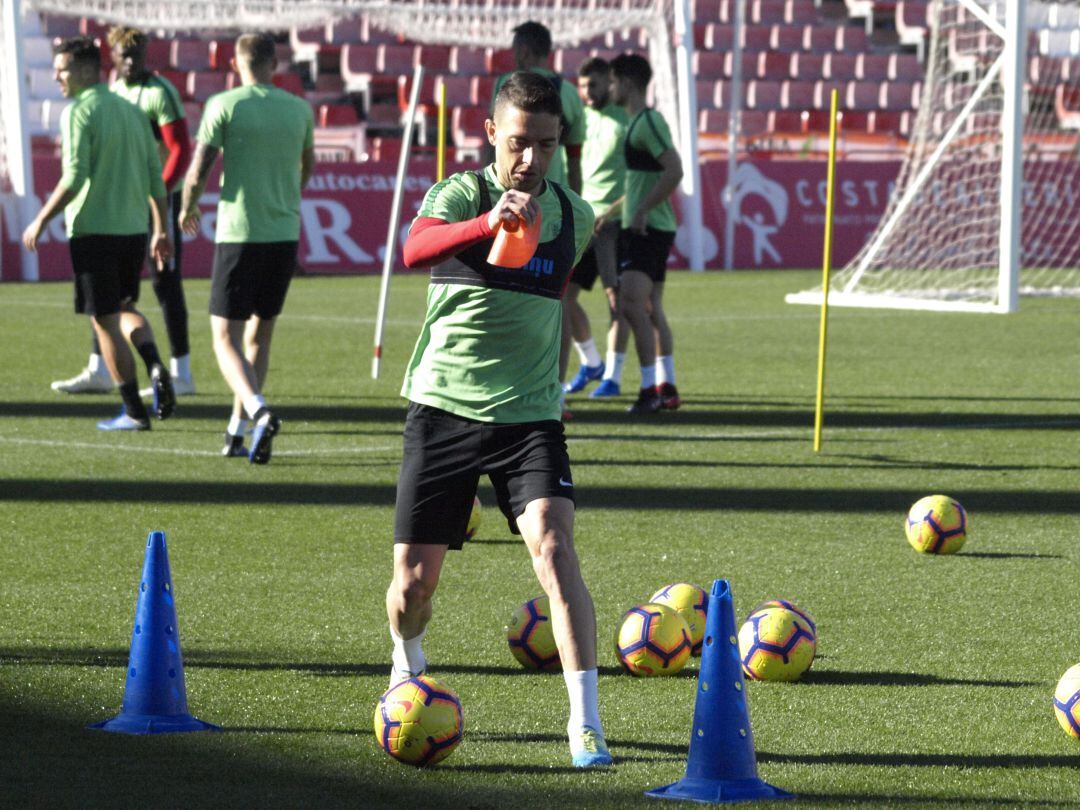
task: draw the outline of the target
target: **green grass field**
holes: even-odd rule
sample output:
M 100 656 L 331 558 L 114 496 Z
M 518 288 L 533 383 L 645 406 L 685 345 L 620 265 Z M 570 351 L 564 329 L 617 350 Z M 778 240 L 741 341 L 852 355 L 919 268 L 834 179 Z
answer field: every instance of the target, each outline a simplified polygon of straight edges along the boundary
M 392 508 L 405 406 L 396 393 L 423 311 L 425 278 L 398 278 L 393 288 L 382 380 L 369 379 L 377 278 L 298 278 L 276 335 L 269 393 L 286 423 L 268 468 L 218 457 L 229 402 L 209 349 L 206 282 L 188 283 L 198 396 L 181 399 L 175 418 L 141 435 L 99 435 L 93 424 L 117 410 L 116 397 L 55 395 L 47 383 L 75 372 L 87 353 L 87 324 L 71 314 L 68 285 L 4 285 L 0 337 L 0 747 L 0 806 L 327 806 L 374 807 L 661 807 L 642 793 L 683 776 L 694 704 L 696 663 L 672 679 L 638 680 L 618 673 L 610 643 L 622 611 L 668 582 L 731 580 L 738 617 L 763 598 L 789 597 L 814 614 L 819 626 L 819 658 L 803 683 L 748 685 L 760 776 L 801 796 L 798 806 L 1011 807 L 1080 805 L 1080 744 L 1061 733 L 1049 702 L 1058 677 L 1080 658 L 1078 433 L 1080 301 L 1029 300 L 1012 316 L 832 310 L 824 450 L 811 450 L 819 311 L 783 304 L 783 294 L 812 285 L 812 273 L 675 274 L 665 296 L 676 334 L 682 410 L 632 422 L 620 403 L 575 399 L 568 434 L 579 499 L 576 540 L 599 616 L 601 710 L 617 767 L 607 772 L 573 772 L 564 742 L 565 694 L 561 676 L 526 674 L 509 655 L 502 630 L 515 606 L 539 593 L 524 548 L 490 506 L 476 541 L 448 561 L 425 646 L 434 673 L 459 693 L 466 713 L 466 739 L 447 762 L 424 772 L 401 766 L 380 751 L 371 730 L 374 704 L 386 684 L 390 646 L 382 600 L 390 572 Z M 133 738 L 83 730 L 119 711 L 146 535 L 157 528 L 167 532 L 191 710 L 226 732 Z M 954 495 L 968 508 L 972 536 L 959 556 L 919 556 L 905 543 L 902 526 L 908 505 L 932 491 Z M 597 292 L 583 296 L 600 328 L 603 304 Z M 147 284 L 146 312 L 161 324 Z

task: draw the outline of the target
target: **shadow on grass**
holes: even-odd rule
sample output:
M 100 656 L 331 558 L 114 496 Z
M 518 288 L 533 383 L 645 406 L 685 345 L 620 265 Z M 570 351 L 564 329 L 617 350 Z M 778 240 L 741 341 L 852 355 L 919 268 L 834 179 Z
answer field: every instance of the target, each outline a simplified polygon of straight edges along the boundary
M 0 502 L 120 503 L 171 503 L 299 505 L 394 505 L 396 489 L 395 484 L 351 484 L 261 481 L 242 482 L 198 481 L 43 479 L 0 478 Z M 901 489 L 669 487 L 646 486 L 589 486 L 578 494 L 578 507 L 624 510 L 687 511 L 875 513 L 903 514 L 923 492 Z M 1080 490 L 1048 490 L 964 489 L 951 492 L 973 513 L 996 514 L 1080 514 Z
M 1045 471 L 1080 472 L 1080 465 L 1008 464 L 988 464 L 925 460 L 910 461 L 879 456 L 841 455 L 824 455 L 818 461 L 796 462 L 738 461 L 673 459 L 593 459 L 576 456 L 572 459 L 572 467 L 687 467 L 707 469 L 768 469 L 849 470 L 865 469 L 881 471 L 899 469 L 931 471 L 1012 472 Z M 845 462 L 840 459 L 852 459 Z
M 796 798 L 808 802 L 844 803 L 869 807 L 882 807 L 909 804 L 925 806 L 934 806 L 1005 807 L 1009 808 L 1028 807 L 1076 807 L 1075 802 L 1071 801 L 1043 800 L 1020 797 L 1011 798 L 995 797 L 970 797 L 884 794 L 854 793 L 816 793 L 799 791 Z
M 403 399 L 400 407 L 347 404 L 316 405 L 312 404 L 282 405 L 274 410 L 286 421 L 333 422 L 394 422 L 404 424 L 406 409 Z M 54 401 L 0 401 L 0 418 L 100 418 L 103 411 L 114 410 L 119 397 L 110 395 L 61 399 Z M 176 407 L 176 418 L 211 419 L 220 420 L 227 415 L 228 400 L 196 402 L 181 398 Z
M 1002 754 L 998 755 L 844 752 L 820 754 L 787 754 L 759 751 L 757 755 L 758 762 L 810 765 L 849 765 L 894 767 L 1017 768 L 1041 769 L 1046 768 L 1059 768 L 1080 769 L 1080 755 L 1026 755 Z
M 1020 688 L 1039 685 L 1038 681 L 1005 681 L 944 677 L 922 673 L 911 673 L 880 671 L 849 671 L 827 670 L 821 671 L 812 669 L 792 685 L 849 685 L 872 686 L 960 686 Z

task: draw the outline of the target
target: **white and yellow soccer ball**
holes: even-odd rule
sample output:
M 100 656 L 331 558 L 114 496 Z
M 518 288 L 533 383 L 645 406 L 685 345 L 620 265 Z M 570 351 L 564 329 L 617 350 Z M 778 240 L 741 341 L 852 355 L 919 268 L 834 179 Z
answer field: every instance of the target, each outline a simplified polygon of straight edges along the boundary
M 906 521 L 906 537 L 911 546 L 921 553 L 932 554 L 953 554 L 960 550 L 967 538 L 968 522 L 966 512 L 961 504 L 953 498 L 943 495 L 931 495 L 918 500 L 909 510 Z
M 418 675 L 390 687 L 380 698 L 374 712 L 374 733 L 382 749 L 397 761 L 420 767 L 434 764 L 446 758 L 461 741 L 464 723 L 460 701 L 453 691 L 427 675 Z
M 816 627 L 799 612 L 777 604 L 782 600 L 775 600 L 751 613 L 740 629 L 738 639 L 741 664 L 745 675 L 753 680 L 772 681 L 793 681 L 799 679 L 812 665 L 816 649 L 817 636 Z
M 692 646 L 692 655 L 697 656 L 701 654 L 707 615 L 709 595 L 703 588 L 693 584 L 684 582 L 667 585 L 656 592 L 650 598 L 649 603 L 662 604 L 673 609 L 683 617 L 689 627 Z
M 546 671 L 561 671 L 561 663 L 552 628 L 549 599 L 545 595 L 525 602 L 515 610 L 506 629 L 507 642 L 513 655 L 525 668 Z
M 476 536 L 481 523 L 482 505 L 477 494 L 474 499 L 466 529 L 465 536 L 466 541 L 471 540 Z
M 1074 738 L 1080 739 L 1080 664 L 1076 664 L 1068 669 L 1057 684 L 1053 700 L 1054 711 L 1058 721 L 1065 733 Z
M 632 675 L 643 677 L 678 674 L 690 658 L 692 647 L 689 628 L 680 614 L 666 605 L 649 603 L 635 606 L 625 613 L 620 623 L 615 640 L 616 655 L 622 667 Z

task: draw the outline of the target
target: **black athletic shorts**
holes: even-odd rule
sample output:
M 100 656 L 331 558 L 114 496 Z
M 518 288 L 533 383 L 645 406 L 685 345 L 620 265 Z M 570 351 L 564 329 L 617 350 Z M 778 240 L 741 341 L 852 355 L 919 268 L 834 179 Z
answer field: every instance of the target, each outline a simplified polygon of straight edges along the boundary
M 264 319 L 274 318 L 280 314 L 296 265 L 298 241 L 267 243 L 217 243 L 215 247 L 209 310 L 210 314 L 233 320 L 246 320 L 255 314 Z
M 620 274 L 629 270 L 635 270 L 646 274 L 655 283 L 665 282 L 668 258 L 675 238 L 675 232 L 658 230 L 650 227 L 644 235 L 628 229 L 622 229 L 619 234 L 618 251 L 618 270 Z
M 136 302 L 139 296 L 139 279 L 147 251 L 147 234 L 129 235 L 89 235 L 73 237 L 68 241 L 75 281 L 74 304 L 76 313 L 103 317 L 121 311 L 123 305 Z
M 575 500 L 562 422 L 555 420 L 515 424 L 491 424 L 463 418 L 437 408 L 410 402 L 404 432 L 404 454 L 397 487 L 394 543 L 444 544 L 453 549 L 461 549 L 480 476 L 487 473 L 494 487 L 498 504 L 514 534 L 520 534 L 515 520 L 533 499 L 559 497 Z
M 598 234 L 594 234 L 584 255 L 574 271 L 571 281 L 585 290 L 592 290 L 598 276 L 602 279 L 603 287 L 613 289 L 618 286 L 617 263 L 617 250 L 619 230 L 619 222 L 608 222 L 603 226 Z

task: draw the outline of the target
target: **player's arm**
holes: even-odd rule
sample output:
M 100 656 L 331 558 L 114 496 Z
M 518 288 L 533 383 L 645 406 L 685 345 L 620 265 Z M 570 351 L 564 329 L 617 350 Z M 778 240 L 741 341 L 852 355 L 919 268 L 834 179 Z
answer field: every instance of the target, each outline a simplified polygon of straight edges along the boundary
M 315 152 L 313 147 L 309 148 L 305 148 L 301 156 L 301 172 L 300 185 L 301 189 L 305 188 L 313 173 L 315 164 Z
M 631 229 L 645 234 L 647 216 L 649 211 L 669 198 L 681 182 L 683 175 L 682 163 L 678 152 L 674 149 L 667 149 L 656 158 L 663 168 L 655 185 L 645 197 L 633 215 Z
M 32 222 L 28 225 L 23 234 L 23 243 L 30 252 L 36 250 L 38 241 L 49 221 L 74 199 L 84 183 L 88 181 L 90 172 L 91 140 L 89 136 L 84 136 L 84 123 L 80 112 L 71 107 L 67 107 L 61 117 L 62 145 L 62 175 L 51 195 Z
M 22 239 L 26 248 L 31 251 L 36 251 L 39 239 L 49 221 L 67 205 L 76 195 L 76 191 L 71 188 L 66 187 L 63 183 L 59 183 L 37 215 L 24 231 Z
M 162 174 L 162 179 L 167 189 L 172 188 L 188 168 L 191 160 L 192 151 L 186 119 L 181 118 L 166 124 L 160 125 L 162 140 L 166 152 Z
M 594 224 L 594 233 L 598 233 L 606 224 L 616 218 L 620 215 L 625 197 L 625 195 L 620 197 L 615 201 L 604 211 L 596 217 Z
M 220 150 L 216 147 L 199 141 L 196 145 L 191 163 L 185 178 L 182 194 L 180 224 L 183 232 L 189 235 L 197 234 L 201 217 L 199 203 L 209 176 Z
M 150 244 L 150 254 L 154 259 L 158 270 L 164 270 L 167 260 L 172 256 L 173 247 L 167 231 L 166 223 L 168 218 L 166 196 L 162 193 L 159 197 L 153 194 L 150 198 L 151 215 L 153 223 L 153 233 Z
M 582 191 L 582 183 L 581 152 L 582 148 L 580 144 L 565 144 L 567 159 L 567 180 L 571 190 L 580 195 Z

